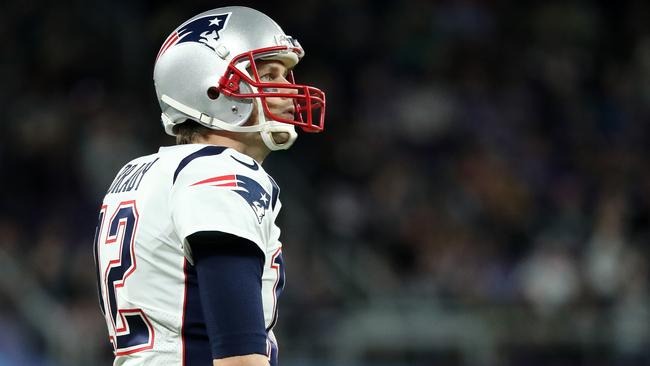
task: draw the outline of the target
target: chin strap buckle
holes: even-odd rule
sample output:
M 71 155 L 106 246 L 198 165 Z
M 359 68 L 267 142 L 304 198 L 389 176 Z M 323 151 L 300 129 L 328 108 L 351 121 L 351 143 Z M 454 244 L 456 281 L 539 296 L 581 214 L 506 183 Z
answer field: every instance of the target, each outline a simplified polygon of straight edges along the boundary
M 212 125 L 213 118 L 208 115 L 201 113 L 198 119 L 203 123 L 207 124 Z

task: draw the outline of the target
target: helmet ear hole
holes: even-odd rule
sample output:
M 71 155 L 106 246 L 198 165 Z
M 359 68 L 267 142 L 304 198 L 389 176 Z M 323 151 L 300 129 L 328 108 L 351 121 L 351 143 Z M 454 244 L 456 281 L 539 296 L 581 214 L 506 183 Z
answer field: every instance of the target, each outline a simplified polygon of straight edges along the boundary
M 207 95 L 210 99 L 215 100 L 220 96 L 220 92 L 219 92 L 218 88 L 213 86 L 207 89 Z

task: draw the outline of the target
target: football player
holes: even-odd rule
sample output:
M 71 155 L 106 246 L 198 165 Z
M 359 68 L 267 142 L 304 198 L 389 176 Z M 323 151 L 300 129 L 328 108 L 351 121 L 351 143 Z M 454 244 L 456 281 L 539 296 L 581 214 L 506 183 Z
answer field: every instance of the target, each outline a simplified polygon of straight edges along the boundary
M 280 229 L 274 224 L 281 207 L 278 186 L 260 165 L 270 151 L 288 149 L 296 139 L 295 125 L 307 132 L 321 132 L 324 124 L 325 94 L 316 88 L 295 83 L 291 71 L 305 53 L 297 40 L 285 34 L 273 20 L 258 11 L 243 7 L 224 7 L 201 13 L 182 24 L 169 35 L 158 53 L 154 70 L 154 81 L 165 131 L 176 137 L 177 145 L 162 148 L 156 153 L 131 160 L 117 174 L 103 199 L 94 244 L 100 302 L 115 355 L 115 365 L 277 365 L 278 348 L 272 329 L 277 319 L 277 302 L 285 282 Z

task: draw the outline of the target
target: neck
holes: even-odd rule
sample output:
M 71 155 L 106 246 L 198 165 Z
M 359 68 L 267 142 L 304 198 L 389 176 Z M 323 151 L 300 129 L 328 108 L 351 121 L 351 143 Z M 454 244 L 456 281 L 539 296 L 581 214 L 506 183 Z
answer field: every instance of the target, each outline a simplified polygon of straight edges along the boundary
M 261 140 L 260 134 L 256 132 L 246 133 L 239 133 L 224 131 L 214 131 L 200 138 L 195 142 L 199 143 L 215 145 L 231 148 L 241 153 L 249 156 L 261 164 L 270 151 Z

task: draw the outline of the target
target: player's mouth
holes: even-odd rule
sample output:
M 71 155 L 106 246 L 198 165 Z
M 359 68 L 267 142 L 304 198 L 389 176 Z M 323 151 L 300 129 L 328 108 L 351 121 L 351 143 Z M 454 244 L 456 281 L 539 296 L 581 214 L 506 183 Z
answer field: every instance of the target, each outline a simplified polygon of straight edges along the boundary
M 292 106 L 286 108 L 277 114 L 278 116 L 286 119 L 290 119 L 290 120 L 294 119 L 295 113 L 295 108 L 292 104 Z

